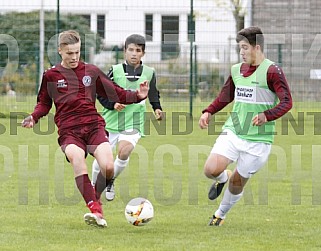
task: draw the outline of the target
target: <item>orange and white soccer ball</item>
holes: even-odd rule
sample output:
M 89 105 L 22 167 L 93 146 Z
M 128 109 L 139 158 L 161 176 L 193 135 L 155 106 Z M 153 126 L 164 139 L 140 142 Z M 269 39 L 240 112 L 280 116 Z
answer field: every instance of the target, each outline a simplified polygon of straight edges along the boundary
M 125 215 L 127 222 L 135 226 L 142 226 L 146 224 L 152 220 L 154 216 L 154 211 L 153 206 L 150 201 L 144 198 L 139 197 L 131 200 L 130 200 L 126 206 L 125 211 Z

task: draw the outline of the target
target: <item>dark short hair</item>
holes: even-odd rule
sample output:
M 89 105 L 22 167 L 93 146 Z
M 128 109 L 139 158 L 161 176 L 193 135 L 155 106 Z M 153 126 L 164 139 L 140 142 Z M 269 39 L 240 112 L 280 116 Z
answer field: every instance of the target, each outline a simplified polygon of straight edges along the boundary
M 129 36 L 128 36 L 125 41 L 125 49 L 127 49 L 128 45 L 132 43 L 142 47 L 143 53 L 145 50 L 145 38 L 142 36 L 138 34 L 133 34 Z
M 237 33 L 236 42 L 238 43 L 241 41 L 245 41 L 249 43 L 251 46 L 260 45 L 262 52 L 264 48 L 264 38 L 262 30 L 259 27 L 255 26 L 250 26 L 252 27 L 245 28 L 241 30 Z

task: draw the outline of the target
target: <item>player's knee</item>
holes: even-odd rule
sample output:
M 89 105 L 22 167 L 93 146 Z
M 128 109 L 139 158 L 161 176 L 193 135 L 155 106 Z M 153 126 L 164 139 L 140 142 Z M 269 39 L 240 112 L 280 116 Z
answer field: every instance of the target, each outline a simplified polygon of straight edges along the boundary
M 243 191 L 245 184 L 246 184 L 248 179 L 242 177 L 236 170 L 230 178 L 229 183 L 229 189 L 231 193 L 237 195 L 235 194 L 239 194 Z
M 118 158 L 122 160 L 125 160 L 129 158 L 130 152 L 123 151 L 118 154 Z
M 128 159 L 133 149 L 132 147 L 123 147 L 123 148 L 119 150 L 118 154 L 118 158 L 122 160 L 124 160 Z
M 102 172 L 103 173 L 105 177 L 110 178 L 113 176 L 114 172 L 114 164 L 113 162 L 109 162 L 105 164 L 100 167 Z
M 211 165 L 207 163 L 204 166 L 204 173 L 206 177 L 211 178 L 218 176 L 220 173 L 216 170 L 215 166 Z
M 204 173 L 206 177 L 211 178 L 209 177 L 213 175 L 210 174 L 209 167 L 206 165 L 204 165 Z
M 85 159 L 79 157 L 76 155 L 70 154 L 66 156 L 68 161 L 70 162 L 72 166 L 81 167 L 86 166 L 85 161 Z

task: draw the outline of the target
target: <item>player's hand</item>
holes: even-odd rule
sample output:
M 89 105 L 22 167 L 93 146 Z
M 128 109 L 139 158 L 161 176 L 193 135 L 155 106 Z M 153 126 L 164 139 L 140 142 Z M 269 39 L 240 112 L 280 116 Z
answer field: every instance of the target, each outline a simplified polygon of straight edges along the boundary
M 126 105 L 119 103 L 115 103 L 114 108 L 116 110 L 119 112 L 122 110 L 126 107 Z
M 163 119 L 163 114 L 162 110 L 158 109 L 157 109 L 154 111 L 156 120 L 160 120 L 159 121 Z
M 259 114 L 255 116 L 252 120 L 252 125 L 255 126 L 260 126 L 267 122 L 267 119 L 264 113 L 259 113 Z
M 211 116 L 212 115 L 208 112 L 204 112 L 201 116 L 199 120 L 199 127 L 202 129 L 206 129 L 208 126 Z
M 31 115 L 27 117 L 21 122 L 22 127 L 28 128 L 32 128 L 34 126 L 35 122 L 32 116 Z
M 141 99 L 145 99 L 147 97 L 149 89 L 149 86 L 148 81 L 143 81 L 145 82 L 140 83 L 140 88 L 139 88 L 137 96 Z

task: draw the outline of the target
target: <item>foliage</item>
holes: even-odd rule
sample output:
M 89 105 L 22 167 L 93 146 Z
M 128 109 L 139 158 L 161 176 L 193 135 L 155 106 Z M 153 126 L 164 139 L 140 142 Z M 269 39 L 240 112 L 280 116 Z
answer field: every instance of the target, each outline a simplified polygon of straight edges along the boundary
M 20 13 L 16 12 L 13 12 L 0 15 L 1 30 L 0 39 L 12 43 L 17 42 L 19 52 L 10 52 L 6 43 L 0 44 L 0 77 L 4 76 L 3 82 L 8 80 L 16 82 L 18 91 L 25 93 L 35 92 L 38 79 L 39 42 L 40 33 L 39 30 L 39 12 Z M 99 51 L 102 40 L 99 36 L 91 32 L 87 19 L 78 15 L 62 15 L 60 18 L 60 31 L 72 29 L 79 31 L 81 36 L 82 44 L 81 57 L 88 62 L 90 54 Z M 45 69 L 61 60 L 57 51 L 57 40 L 58 34 L 56 34 L 56 12 L 46 12 L 44 23 L 45 29 L 44 34 L 45 54 L 44 52 Z M 8 69 L 11 69 L 9 53 L 18 53 L 18 63 L 9 73 Z M 26 86 L 32 86 L 31 90 L 21 86 L 22 83 Z M 91 48 L 95 48 L 96 51 L 92 51 Z
M 195 88 L 198 94 L 203 98 L 209 97 L 213 97 L 217 96 L 218 93 L 221 88 L 222 85 L 224 80 L 224 76 L 220 75 L 220 72 L 218 67 L 212 66 L 208 64 L 203 65 L 199 64 L 198 67 L 199 67 L 198 72 L 198 80 Z
M 242 4 L 243 1 L 241 0 L 230 0 L 232 7 L 232 11 L 236 24 L 236 31 L 238 31 L 244 28 L 244 8 Z
M 9 75 L 6 75 L 1 79 L 3 83 L 9 83 L 9 82 L 13 83 L 15 87 L 15 91 L 19 94 L 33 94 L 37 93 L 37 82 L 39 81 L 37 67 L 36 63 L 31 63 L 26 65 L 22 65 L 17 71 Z
M 2 34 L 10 35 L 18 42 L 19 50 L 19 65 L 29 64 L 35 62 L 37 58 L 39 50 L 39 12 L 20 13 L 16 12 L 6 13 L 7 14 L 0 15 L 1 29 Z M 73 29 L 79 31 L 82 38 L 82 57 L 84 58 L 88 57 L 89 47 L 94 47 L 97 51 L 100 50 L 101 39 L 98 34 L 95 40 L 94 38 L 88 35 L 93 34 L 91 31 L 87 20 L 81 16 L 73 15 L 62 15 L 60 19 L 60 31 L 69 29 Z M 56 12 L 46 12 L 44 22 L 45 30 L 44 34 L 45 38 L 45 60 L 49 61 L 48 54 L 52 48 L 48 48 L 49 41 L 56 42 Z M 7 62 L 7 58 L 8 54 L 6 45 L 2 44 L 0 52 L 0 66 L 5 66 Z
M 235 26 L 237 32 L 238 31 L 244 28 L 244 18 L 246 11 L 246 7 L 247 1 L 241 0 L 211 0 L 214 1 L 216 5 L 227 10 L 232 12 L 235 22 Z M 204 13 L 197 13 L 198 16 L 200 16 L 204 15 Z M 210 17 L 207 18 L 210 19 Z M 249 0 L 251 1 L 253 0 Z

